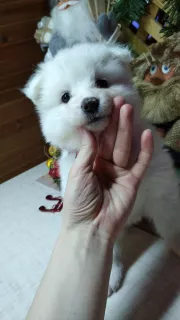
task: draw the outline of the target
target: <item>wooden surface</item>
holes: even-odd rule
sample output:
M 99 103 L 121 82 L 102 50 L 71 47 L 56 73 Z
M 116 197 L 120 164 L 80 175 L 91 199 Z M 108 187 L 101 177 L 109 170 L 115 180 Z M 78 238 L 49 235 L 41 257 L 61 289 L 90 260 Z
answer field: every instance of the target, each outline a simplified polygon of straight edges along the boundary
M 139 54 L 143 52 L 148 52 L 149 48 L 147 41 L 146 41 L 149 34 L 155 41 L 159 42 L 163 41 L 163 38 L 161 33 L 160 32 L 162 28 L 162 25 L 158 22 L 155 19 L 157 15 L 159 10 L 163 8 L 163 1 L 161 0 L 152 0 L 149 5 L 147 10 L 148 14 L 141 18 L 140 23 L 140 29 L 139 27 L 137 34 L 133 33 L 129 27 L 124 27 L 124 32 L 128 40 L 132 45 L 135 51 Z
M 0 3 L 0 183 L 14 176 L 31 167 L 36 165 L 45 159 L 44 152 L 44 143 L 41 135 L 37 118 L 32 103 L 25 98 L 20 91 L 31 74 L 37 63 L 43 59 L 43 55 L 39 47 L 36 43 L 33 37 L 37 23 L 42 17 L 48 13 L 47 0 L 1 0 Z

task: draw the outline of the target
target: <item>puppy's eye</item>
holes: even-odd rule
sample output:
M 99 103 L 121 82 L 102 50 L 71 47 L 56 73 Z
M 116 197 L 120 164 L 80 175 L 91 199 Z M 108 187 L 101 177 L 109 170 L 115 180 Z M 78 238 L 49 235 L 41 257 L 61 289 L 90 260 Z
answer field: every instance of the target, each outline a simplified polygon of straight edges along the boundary
M 62 96 L 61 99 L 63 103 L 68 103 L 71 97 L 69 92 L 65 92 Z
M 101 88 L 108 88 L 109 86 L 109 85 L 106 79 L 97 79 L 96 82 L 96 87 Z

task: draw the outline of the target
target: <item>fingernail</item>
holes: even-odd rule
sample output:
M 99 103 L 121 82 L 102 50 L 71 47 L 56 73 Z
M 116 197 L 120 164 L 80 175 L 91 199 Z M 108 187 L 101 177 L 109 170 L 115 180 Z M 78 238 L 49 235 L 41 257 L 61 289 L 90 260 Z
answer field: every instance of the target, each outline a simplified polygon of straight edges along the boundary
M 152 130 L 150 129 L 146 129 L 145 131 L 152 135 Z

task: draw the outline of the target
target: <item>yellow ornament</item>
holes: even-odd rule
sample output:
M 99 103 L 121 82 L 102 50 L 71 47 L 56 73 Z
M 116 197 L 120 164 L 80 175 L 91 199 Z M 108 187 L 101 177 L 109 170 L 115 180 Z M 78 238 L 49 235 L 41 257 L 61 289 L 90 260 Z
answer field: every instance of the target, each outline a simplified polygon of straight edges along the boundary
M 49 169 L 53 167 L 54 165 L 54 160 L 52 159 L 48 159 L 46 162 L 46 164 Z
M 50 146 L 48 150 L 49 155 L 53 157 L 54 156 L 56 155 L 57 149 L 56 147 L 52 146 Z

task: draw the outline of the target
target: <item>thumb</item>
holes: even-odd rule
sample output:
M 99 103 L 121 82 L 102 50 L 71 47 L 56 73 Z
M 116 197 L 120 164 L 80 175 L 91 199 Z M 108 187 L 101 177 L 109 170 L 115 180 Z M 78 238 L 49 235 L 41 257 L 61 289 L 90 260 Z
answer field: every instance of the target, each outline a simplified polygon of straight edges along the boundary
M 97 151 L 98 146 L 97 141 L 94 135 L 90 132 L 85 130 L 86 129 L 82 129 L 80 130 L 81 138 L 81 145 L 80 150 L 75 161 L 75 166 L 76 170 L 85 170 L 90 171 L 93 169 L 93 165 L 96 157 Z

